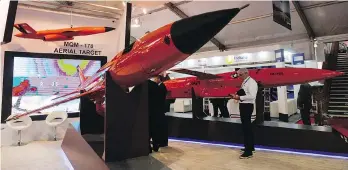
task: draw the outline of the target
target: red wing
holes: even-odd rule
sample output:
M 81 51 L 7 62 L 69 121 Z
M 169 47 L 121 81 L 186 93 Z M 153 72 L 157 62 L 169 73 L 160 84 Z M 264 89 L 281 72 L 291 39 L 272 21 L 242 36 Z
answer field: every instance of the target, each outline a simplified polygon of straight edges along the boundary
M 80 92 L 80 90 L 75 90 L 75 91 L 62 95 L 52 99 L 53 100 L 54 100 L 65 97 L 70 95 L 75 94 Z
M 83 96 L 85 96 L 95 92 L 101 89 L 99 88 L 97 88 L 92 90 L 76 95 L 71 97 L 54 103 L 50 104 L 34 110 L 24 113 L 17 115 L 11 118 L 9 118 L 5 121 L 9 121 L 13 119 L 16 119 L 23 116 L 28 115 L 39 112 L 46 109 L 56 106 L 60 104 L 61 104 L 77 99 Z
M 107 63 L 101 68 L 93 75 L 85 80 L 85 82 L 81 83 L 80 87 L 78 88 L 81 89 L 85 89 L 90 85 L 96 81 L 103 76 L 105 72 L 109 70 L 112 65 L 117 61 L 115 60 L 113 60 Z
M 208 73 L 204 73 L 202 72 L 196 71 L 185 69 L 172 69 L 174 70 L 169 70 L 171 71 L 184 74 L 192 75 L 197 77 L 202 80 L 207 79 L 211 79 L 222 78 L 221 76 Z

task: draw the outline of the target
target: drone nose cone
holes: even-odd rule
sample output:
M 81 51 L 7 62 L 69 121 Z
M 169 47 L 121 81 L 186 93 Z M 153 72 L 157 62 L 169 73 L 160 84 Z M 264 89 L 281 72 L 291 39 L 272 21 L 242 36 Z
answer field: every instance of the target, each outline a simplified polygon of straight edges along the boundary
M 105 32 L 109 32 L 110 31 L 115 30 L 115 28 L 109 27 L 105 27 Z
M 340 76 L 342 76 L 345 74 L 343 72 L 328 70 L 322 70 L 321 76 L 322 75 L 324 77 L 328 78 L 332 78 Z
M 191 54 L 197 51 L 216 35 L 219 32 L 239 13 L 241 9 L 237 8 L 228 9 L 211 12 L 198 15 L 190 17 L 174 22 L 171 28 L 171 35 L 173 42 L 178 49 L 185 54 Z
M 346 73 L 342 72 L 335 71 L 334 74 L 336 75 L 334 77 L 338 76 L 342 76 Z

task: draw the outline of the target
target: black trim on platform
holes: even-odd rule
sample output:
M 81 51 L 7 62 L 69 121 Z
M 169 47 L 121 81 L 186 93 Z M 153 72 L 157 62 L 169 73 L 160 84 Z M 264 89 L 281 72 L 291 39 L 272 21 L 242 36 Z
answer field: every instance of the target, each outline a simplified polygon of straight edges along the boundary
M 289 118 L 288 114 L 279 113 L 279 120 L 283 122 L 289 122 Z
M 195 92 L 193 86 L 191 89 L 191 94 L 192 98 L 191 96 L 192 104 L 192 115 L 194 115 L 193 118 L 198 119 L 200 119 L 206 117 L 207 115 L 203 110 L 203 98 L 200 97 L 195 95 Z
M 18 1 L 10 1 L 8 11 L 6 24 L 4 34 L 3 40 L 0 40 L 5 44 L 11 42 L 13 33 L 13 29 L 17 11 Z
M 73 55 L 63 54 L 41 53 L 37 53 L 21 52 L 9 51 L 5 51 L 4 60 L 4 65 L 3 86 L 2 106 L 1 115 L 1 123 L 5 123 L 5 120 L 11 115 L 12 109 L 12 95 L 13 77 L 14 61 L 14 57 L 19 57 L 40 58 L 63 59 L 90 60 L 94 60 L 101 61 L 101 66 L 105 65 L 107 61 L 107 57 L 105 56 L 93 56 Z M 40 120 L 43 119 L 39 117 L 38 119 Z M 43 116 L 44 115 L 40 115 L 38 116 Z
M 271 147 L 290 148 L 294 149 L 318 151 L 337 153 L 348 153 L 348 145 L 334 133 L 331 127 L 302 125 L 282 122 L 265 122 L 258 125 L 254 125 L 255 145 L 259 145 Z M 192 119 L 192 115 L 188 115 L 175 113 L 167 113 L 168 121 L 168 132 L 170 137 L 181 138 L 185 138 L 197 140 L 202 140 L 219 142 L 223 142 L 243 144 L 243 140 L 242 127 L 239 119 L 221 118 L 208 117 L 201 119 Z
M 264 112 L 264 120 L 268 121 L 272 121 L 271 120 L 270 112 Z
M 132 4 L 128 2 L 126 4 L 126 22 L 125 26 L 126 24 L 125 33 L 125 50 L 130 44 L 131 28 L 131 22 L 132 8 Z

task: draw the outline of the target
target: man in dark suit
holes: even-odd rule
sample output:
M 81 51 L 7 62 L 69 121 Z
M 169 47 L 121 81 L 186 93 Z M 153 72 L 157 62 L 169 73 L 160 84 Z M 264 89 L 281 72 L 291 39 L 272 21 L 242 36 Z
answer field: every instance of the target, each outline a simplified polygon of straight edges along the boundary
M 222 98 L 211 98 L 210 101 L 212 103 L 213 107 L 214 113 L 213 117 L 217 117 L 218 115 L 218 110 L 219 108 L 221 115 L 219 116 L 226 118 L 230 117 L 229 116 L 229 113 L 227 107 L 228 99 Z
M 166 110 L 167 100 L 166 102 L 167 89 L 163 82 L 165 78 L 162 76 L 158 76 L 153 80 L 159 85 L 158 102 L 157 104 L 159 111 L 158 119 L 160 127 L 158 127 L 160 131 L 160 144 L 159 142 L 160 147 L 164 147 L 168 146 L 168 126 L 167 119 L 165 115 L 167 108 Z
M 152 143 L 153 147 L 149 146 L 150 152 L 152 152 L 152 148 L 156 153 L 159 150 L 160 136 L 159 122 L 160 118 L 159 117 L 160 113 L 158 107 L 158 95 L 160 90 L 158 84 L 155 82 L 151 80 L 149 80 L 147 81 L 148 85 L 148 103 L 149 123 L 149 135 L 150 141 L 152 138 Z
M 300 87 L 298 94 L 297 103 L 298 107 L 300 110 L 301 118 L 303 122 L 304 125 L 311 125 L 310 116 L 310 112 L 312 105 L 312 98 L 311 85 L 307 84 L 302 84 Z

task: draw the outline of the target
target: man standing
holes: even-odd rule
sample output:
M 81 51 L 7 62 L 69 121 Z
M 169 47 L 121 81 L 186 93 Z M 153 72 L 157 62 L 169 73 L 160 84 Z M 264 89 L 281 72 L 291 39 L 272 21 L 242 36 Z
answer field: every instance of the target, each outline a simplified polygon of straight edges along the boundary
M 150 154 L 152 151 L 152 149 L 156 152 L 159 150 L 160 145 L 160 132 L 159 123 L 160 119 L 158 105 L 157 106 L 158 100 L 158 95 L 159 91 L 160 91 L 158 86 L 157 83 L 151 80 L 148 80 L 148 104 L 149 124 L 149 135 L 150 141 L 152 138 L 152 143 L 153 147 L 150 146 L 152 145 L 149 145 Z
M 161 127 L 158 127 L 161 129 L 160 138 L 160 147 L 164 147 L 168 146 L 168 127 L 167 118 L 165 115 L 167 109 L 166 108 L 167 100 L 166 102 L 167 89 L 163 82 L 164 81 L 164 77 L 162 76 L 158 76 L 156 80 L 156 84 L 157 82 L 159 86 L 159 100 L 158 107 L 160 108 L 159 113 L 161 118 L 160 123 Z
M 241 150 L 243 153 L 240 157 L 241 159 L 250 158 L 253 156 L 253 152 L 255 151 L 254 144 L 254 136 L 252 128 L 251 120 L 251 116 L 253 112 L 255 100 L 257 95 L 258 87 L 257 83 L 254 79 L 249 76 L 249 72 L 246 68 L 242 68 L 237 71 L 238 77 L 241 77 L 243 80 L 241 87 L 241 89 L 236 93 L 238 94 L 231 94 L 232 99 L 239 100 L 239 107 L 241 119 L 244 138 L 244 146 L 245 148 Z
M 229 113 L 227 108 L 227 104 L 228 100 L 224 98 L 211 98 L 210 101 L 212 103 L 213 107 L 214 114 L 213 117 L 218 117 L 218 109 L 220 110 L 221 116 L 221 117 L 228 118 L 229 118 Z
M 312 105 L 312 97 L 311 88 L 310 84 L 302 84 L 300 87 L 298 94 L 297 104 L 299 109 L 300 109 L 301 118 L 303 122 L 304 125 L 311 125 L 310 116 L 310 112 Z

